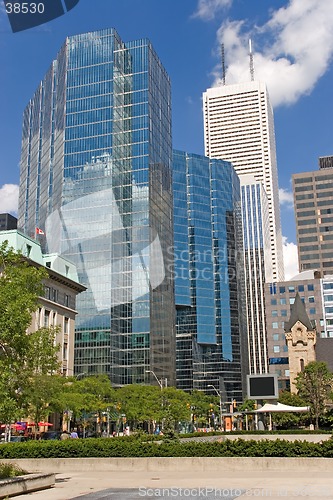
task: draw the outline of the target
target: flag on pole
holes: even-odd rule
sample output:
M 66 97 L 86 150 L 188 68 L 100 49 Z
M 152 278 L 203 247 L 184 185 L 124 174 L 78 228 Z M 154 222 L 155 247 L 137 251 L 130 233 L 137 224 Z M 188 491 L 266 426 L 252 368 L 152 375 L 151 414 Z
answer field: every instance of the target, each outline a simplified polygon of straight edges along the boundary
M 39 235 L 43 235 L 45 234 L 43 230 L 37 227 L 36 228 L 36 234 Z

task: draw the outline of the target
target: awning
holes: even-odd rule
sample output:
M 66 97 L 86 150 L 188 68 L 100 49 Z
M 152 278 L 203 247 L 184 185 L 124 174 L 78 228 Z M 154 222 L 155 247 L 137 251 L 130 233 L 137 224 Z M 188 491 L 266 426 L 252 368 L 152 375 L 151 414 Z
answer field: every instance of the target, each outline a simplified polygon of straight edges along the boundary
M 311 408 L 307 406 L 299 407 L 286 405 L 278 402 L 274 404 L 270 403 L 266 403 L 265 405 L 258 409 L 253 411 L 253 413 L 272 413 L 277 412 L 275 413 L 284 412 L 308 412 Z

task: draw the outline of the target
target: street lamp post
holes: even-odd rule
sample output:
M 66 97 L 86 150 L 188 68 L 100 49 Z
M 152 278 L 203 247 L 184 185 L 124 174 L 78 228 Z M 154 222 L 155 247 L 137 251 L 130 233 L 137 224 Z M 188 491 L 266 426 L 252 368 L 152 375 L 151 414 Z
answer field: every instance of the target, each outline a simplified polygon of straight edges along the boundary
M 217 389 L 214 385 L 210 384 L 209 383 L 208 387 L 212 387 L 215 391 L 219 397 L 219 401 L 220 415 L 220 426 L 221 430 L 223 429 L 223 425 L 222 408 L 222 401 L 220 392 Z
M 159 380 L 154 371 L 152 370 L 146 370 L 146 373 L 151 373 L 154 377 L 158 383 L 158 386 L 159 384 L 161 390 L 163 389 L 163 385 L 162 380 L 164 379 Z

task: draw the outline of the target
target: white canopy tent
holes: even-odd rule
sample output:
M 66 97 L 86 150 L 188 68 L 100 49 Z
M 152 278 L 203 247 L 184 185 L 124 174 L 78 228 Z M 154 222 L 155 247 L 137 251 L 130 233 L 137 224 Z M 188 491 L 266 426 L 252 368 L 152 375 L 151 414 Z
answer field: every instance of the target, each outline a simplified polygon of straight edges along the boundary
M 253 413 L 257 414 L 262 413 L 268 413 L 269 415 L 269 430 L 272 430 L 272 413 L 291 412 L 289 413 L 296 412 L 298 413 L 303 412 L 307 412 L 311 409 L 308 406 L 300 407 L 286 405 L 278 402 L 273 404 L 271 403 L 267 403 L 263 406 L 254 411 Z
M 310 410 L 310 407 L 307 406 L 301 407 L 292 406 L 286 405 L 278 402 L 273 404 L 271 403 L 267 403 L 263 406 L 254 411 L 253 413 L 265 413 L 284 412 L 306 412 Z

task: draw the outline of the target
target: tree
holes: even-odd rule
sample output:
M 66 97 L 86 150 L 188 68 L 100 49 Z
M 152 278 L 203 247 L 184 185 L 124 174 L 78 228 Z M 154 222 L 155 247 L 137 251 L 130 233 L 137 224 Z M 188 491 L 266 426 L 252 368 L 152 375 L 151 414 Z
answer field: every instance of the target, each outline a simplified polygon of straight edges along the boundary
M 332 395 L 333 375 L 329 370 L 325 362 L 311 362 L 305 366 L 304 371 L 299 373 L 296 379 L 296 386 L 298 390 L 298 394 L 306 403 L 310 405 L 311 412 L 315 420 L 315 428 L 318 429 L 319 425 L 319 418 L 324 412 L 326 403 L 331 399 Z
M 4 242 L 0 247 L 0 345 L 2 368 L 6 366 L 10 365 L 12 370 L 21 364 L 21 357 L 25 354 L 27 345 L 26 340 L 26 332 L 31 323 L 32 317 L 32 313 L 37 310 L 39 296 L 43 295 L 43 286 L 42 281 L 47 275 L 45 268 L 39 268 L 29 265 L 28 261 L 20 254 L 9 248 L 8 243 Z
M 207 395 L 203 392 L 198 390 L 193 390 L 190 397 L 190 402 L 193 415 L 193 421 L 197 424 L 195 425 L 201 424 L 210 425 L 210 419 L 209 415 L 211 409 L 219 408 L 219 398 L 215 396 L 211 395 Z M 213 403 L 213 407 L 211 406 Z
M 39 299 L 44 290 L 43 281 L 48 275 L 46 269 L 32 266 L 21 253 L 17 253 L 4 242 L 0 247 L 0 371 L 1 375 L 0 386 L 0 420 L 6 423 L 23 416 L 22 410 L 27 411 L 32 397 L 41 392 L 43 387 L 41 376 L 49 377 L 45 385 L 51 387 L 50 374 L 58 370 L 57 348 L 54 341 L 57 329 L 43 329 L 27 334 L 27 330 L 31 324 L 33 312 L 37 311 Z
M 63 384 L 63 389 L 59 403 L 61 407 L 61 411 L 66 412 L 72 415 L 74 421 L 81 421 L 83 428 L 87 426 L 86 415 L 93 413 L 97 419 L 97 422 L 101 422 L 103 413 L 114 407 L 116 399 L 115 392 L 107 375 L 97 375 L 83 378 L 78 381 L 75 377 L 67 378 Z
M 281 428 L 292 428 L 299 427 L 302 425 L 304 425 L 309 418 L 309 413 L 296 413 L 282 412 L 280 413 L 273 413 L 274 423 Z M 290 393 L 288 390 L 280 392 L 278 401 L 283 404 L 297 407 L 306 406 L 308 403 L 297 394 Z

